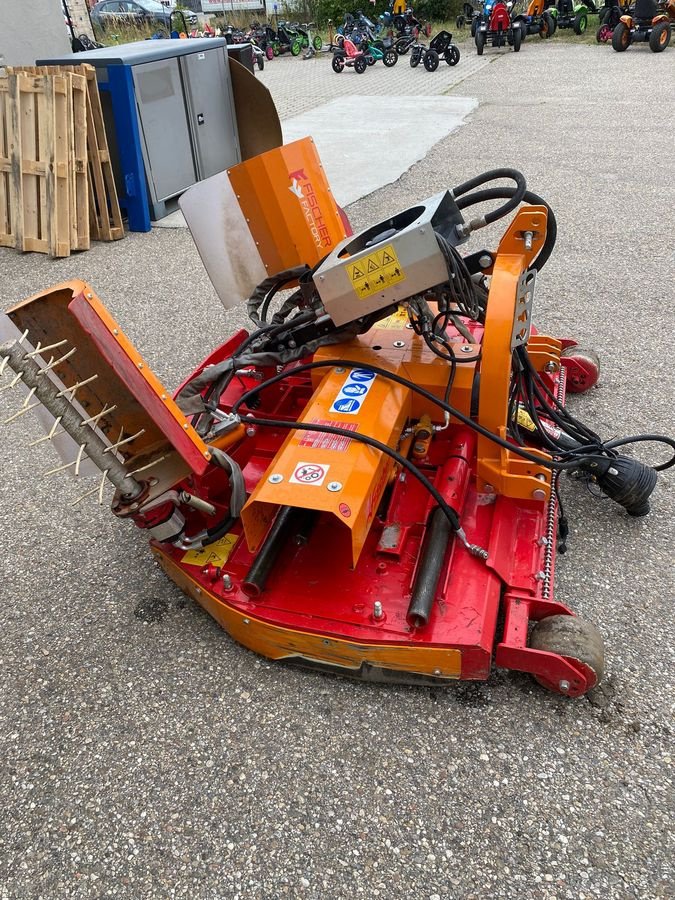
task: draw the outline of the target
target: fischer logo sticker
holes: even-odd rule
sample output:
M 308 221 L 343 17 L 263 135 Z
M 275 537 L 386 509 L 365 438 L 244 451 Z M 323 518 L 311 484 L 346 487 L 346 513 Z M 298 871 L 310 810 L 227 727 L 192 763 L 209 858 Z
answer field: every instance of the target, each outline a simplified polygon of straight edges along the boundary
M 406 277 L 395 250 L 391 244 L 345 267 L 355 292 L 361 299 L 365 299 L 405 280 Z
M 351 371 L 330 408 L 330 412 L 335 412 L 345 414 L 356 414 L 361 407 L 376 377 L 374 373 L 363 369 L 355 369 Z
M 320 486 L 323 483 L 330 467 L 329 465 L 325 465 L 312 463 L 299 463 L 289 481 L 291 483 Z
M 317 248 L 322 249 L 333 246 L 333 241 L 313 186 L 302 168 L 288 174 L 291 181 L 288 190 L 297 197 L 314 242 Z

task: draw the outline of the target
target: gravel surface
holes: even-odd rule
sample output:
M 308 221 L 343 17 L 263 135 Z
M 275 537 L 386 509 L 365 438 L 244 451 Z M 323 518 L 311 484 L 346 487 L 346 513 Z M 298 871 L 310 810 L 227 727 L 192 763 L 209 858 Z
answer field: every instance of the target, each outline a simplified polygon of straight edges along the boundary
M 672 475 L 660 478 L 648 519 L 636 521 L 569 484 L 564 487 L 572 526 L 568 552 L 558 564 L 558 597 L 598 624 L 607 641 L 606 688 L 590 700 L 569 701 L 542 691 L 525 676 L 496 671 L 488 682 L 438 690 L 358 684 L 272 665 L 236 645 L 157 570 L 140 533 L 86 502 L 70 509 L 78 488 L 65 478 L 38 479 L 55 462 L 47 449 L 27 447 L 40 433 L 27 416 L 1 431 L 3 458 L 0 655 L 3 674 L 0 704 L 0 897 L 353 898 L 673 898 L 673 528 L 675 504 Z M 538 327 L 576 338 L 601 352 L 602 384 L 572 407 L 606 436 L 656 430 L 675 435 L 673 243 L 674 117 L 665 86 L 673 82 L 675 50 L 657 56 L 640 46 L 620 55 L 607 48 L 529 40 L 520 54 L 502 53 L 452 90 L 481 102 L 469 121 L 399 180 L 348 210 L 357 228 L 494 165 L 516 165 L 557 210 L 558 248 L 537 284 L 536 316 Z M 242 317 L 220 308 L 186 231 L 161 229 L 61 261 L 0 250 L 2 307 L 68 276 L 90 280 L 163 380 L 173 387 Z M 277 61 L 268 66 L 281 107 L 289 115 L 287 93 L 303 94 L 305 74 L 329 63 Z M 3 418 L 17 407 L 7 393 L 0 395 Z M 435 75 L 414 71 L 415 84 L 433 85 Z

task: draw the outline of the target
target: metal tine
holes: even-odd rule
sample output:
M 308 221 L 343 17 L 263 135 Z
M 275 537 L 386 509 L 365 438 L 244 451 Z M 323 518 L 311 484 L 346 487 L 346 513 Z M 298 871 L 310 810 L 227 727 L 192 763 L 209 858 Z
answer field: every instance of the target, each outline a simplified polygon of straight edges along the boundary
M 116 405 L 113 405 L 109 407 L 104 407 L 100 412 L 84 420 L 80 423 L 80 427 L 87 425 L 96 426 L 101 417 L 114 411 L 117 407 Z
M 96 487 L 86 492 L 76 499 L 69 505 L 74 506 L 78 504 L 87 497 L 95 493 L 98 493 L 98 502 L 101 506 L 103 502 L 103 493 L 107 475 L 110 470 L 104 470 L 101 481 Z
M 132 476 L 149 469 L 153 467 L 161 462 L 168 457 L 164 455 L 143 466 L 138 468 L 129 473 Z
M 140 431 L 133 435 L 127 438 L 119 440 L 115 443 L 105 449 L 104 453 L 108 453 L 119 448 L 120 447 L 133 441 L 145 433 L 145 429 L 141 429 Z M 120 436 L 123 432 L 123 429 L 120 433 Z
M 42 355 L 47 352 L 67 344 L 67 338 L 60 341 L 44 347 L 42 347 L 39 341 L 34 350 L 26 353 L 26 358 L 32 358 L 39 355 Z
M 29 406 L 24 406 L 17 412 L 7 418 L 8 419 L 3 420 L 2 425 L 7 425 L 30 411 L 41 405 L 41 401 L 37 401 L 37 402 Z
M 75 476 L 79 478 L 79 472 L 83 454 L 85 449 L 86 444 L 82 444 L 79 449 L 77 457 L 75 461 Z
M 95 374 L 90 377 L 71 386 L 65 388 L 57 393 L 56 397 L 62 397 L 71 394 L 70 399 L 73 400 L 78 389 L 92 382 L 98 378 L 98 374 Z
M 25 402 L 21 405 L 25 408 L 27 407 L 30 401 L 31 400 L 35 393 L 36 388 L 34 387 L 32 388 L 31 388 L 29 393 L 24 401 Z
M 55 419 L 55 420 L 53 425 L 49 433 L 30 443 L 28 447 L 33 447 L 45 441 L 50 440 L 59 435 L 66 432 L 63 430 L 56 432 L 62 417 L 60 416 Z
M 74 347 L 55 361 L 52 356 L 49 363 L 40 370 L 39 374 L 42 375 L 57 367 L 58 366 L 73 355 L 78 348 Z
M 0 388 L 0 393 L 1 393 L 14 387 L 21 379 L 23 373 L 17 373 L 10 383 Z

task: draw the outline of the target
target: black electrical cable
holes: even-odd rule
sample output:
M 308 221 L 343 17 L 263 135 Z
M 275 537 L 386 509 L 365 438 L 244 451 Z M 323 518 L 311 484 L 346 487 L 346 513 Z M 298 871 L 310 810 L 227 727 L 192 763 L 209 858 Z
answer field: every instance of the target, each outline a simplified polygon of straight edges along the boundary
M 543 246 L 532 265 L 537 271 L 541 270 L 549 258 L 554 248 L 557 237 L 557 223 L 554 212 L 548 203 L 538 195 L 528 189 L 523 196 L 523 201 L 535 205 L 543 205 L 547 210 L 547 217 L 546 236 Z M 504 186 L 475 192 L 455 199 L 460 210 L 473 205 L 498 199 L 514 196 L 514 187 Z
M 309 431 L 348 437 L 373 448 L 389 456 L 418 480 L 434 499 L 445 515 L 454 531 L 459 531 L 461 527 L 458 514 L 444 499 L 432 482 L 410 461 L 387 444 L 369 436 L 342 428 L 324 425 L 266 418 L 262 419 L 254 417 L 246 416 L 247 424 L 291 430 Z M 259 386 L 261 388 L 276 380 L 280 380 L 278 375 Z
M 370 364 L 341 359 L 332 359 L 324 361 L 302 364 L 280 373 L 254 387 L 240 397 L 232 407 L 232 412 L 236 414 L 243 404 L 262 390 L 292 375 L 318 368 L 335 367 L 360 368 L 365 369 L 404 386 L 425 398 L 480 434 L 497 444 L 536 464 L 549 469 L 567 471 L 578 467 L 579 461 L 568 462 L 549 459 L 528 451 L 494 434 L 430 392 L 408 380 L 384 369 Z M 607 459 L 599 454 L 589 454 L 587 459 Z M 353 432 L 345 430 L 336 432 L 349 437 L 353 436 Z M 253 421 L 247 415 L 245 421 Z
M 656 471 L 662 471 L 675 466 L 675 440 L 666 436 L 655 434 L 643 434 L 612 440 L 604 443 L 603 445 L 606 449 L 613 450 L 621 446 L 646 442 L 663 443 L 669 446 L 673 449 L 674 453 L 672 457 L 664 463 L 650 467 Z

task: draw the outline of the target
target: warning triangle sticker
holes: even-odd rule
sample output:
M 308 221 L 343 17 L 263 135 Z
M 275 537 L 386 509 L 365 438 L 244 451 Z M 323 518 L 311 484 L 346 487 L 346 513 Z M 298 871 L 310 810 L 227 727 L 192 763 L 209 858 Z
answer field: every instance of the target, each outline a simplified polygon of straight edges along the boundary
M 395 262 L 395 260 L 386 250 L 382 252 L 382 260 L 381 264 L 384 266 Z
M 364 277 L 364 273 L 355 265 L 352 269 L 351 280 L 355 281 L 356 280 Z
M 368 266 L 367 270 L 369 274 L 370 273 L 376 271 L 379 267 L 378 265 L 373 258 L 368 258 Z

